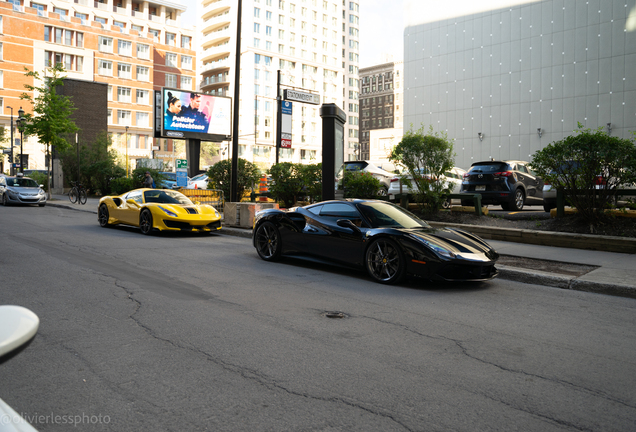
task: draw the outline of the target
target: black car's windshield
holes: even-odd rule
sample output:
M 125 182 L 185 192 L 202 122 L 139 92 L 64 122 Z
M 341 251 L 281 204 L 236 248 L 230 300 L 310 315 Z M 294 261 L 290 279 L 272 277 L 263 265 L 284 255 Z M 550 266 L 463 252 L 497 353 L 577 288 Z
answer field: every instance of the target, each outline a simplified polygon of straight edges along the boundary
M 431 228 L 427 223 L 408 211 L 396 205 L 382 202 L 366 202 L 357 204 L 358 209 L 366 218 L 370 223 L 372 228 L 392 227 L 401 228 Z
M 189 205 L 193 205 L 192 201 L 180 192 L 168 190 L 149 190 L 144 192 L 144 197 L 145 203 L 151 203 L 174 204 Z
M 14 178 L 8 177 L 6 178 L 7 186 L 16 187 L 39 187 L 38 183 L 34 180 L 29 178 Z

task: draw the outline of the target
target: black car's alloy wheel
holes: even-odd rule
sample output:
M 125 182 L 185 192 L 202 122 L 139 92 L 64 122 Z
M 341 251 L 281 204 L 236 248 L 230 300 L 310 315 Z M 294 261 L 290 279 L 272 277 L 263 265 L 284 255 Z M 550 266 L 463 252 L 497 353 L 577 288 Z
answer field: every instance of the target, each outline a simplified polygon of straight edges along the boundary
M 153 227 L 153 220 L 151 212 L 146 209 L 141 212 L 140 219 L 140 223 L 139 225 L 142 233 L 146 235 L 148 235 L 152 233 Z
M 262 259 L 268 261 L 274 261 L 280 259 L 282 246 L 280 234 L 275 225 L 267 221 L 258 226 L 255 236 L 255 243 L 257 252 Z
M 386 238 L 374 240 L 367 249 L 365 263 L 367 271 L 375 280 L 381 283 L 390 284 L 397 283 L 403 278 L 405 271 L 405 261 L 399 248 L 395 242 Z
M 101 227 L 108 227 L 109 225 L 108 220 L 109 222 L 109 212 L 107 207 L 104 203 L 99 207 L 98 214 L 98 220 Z

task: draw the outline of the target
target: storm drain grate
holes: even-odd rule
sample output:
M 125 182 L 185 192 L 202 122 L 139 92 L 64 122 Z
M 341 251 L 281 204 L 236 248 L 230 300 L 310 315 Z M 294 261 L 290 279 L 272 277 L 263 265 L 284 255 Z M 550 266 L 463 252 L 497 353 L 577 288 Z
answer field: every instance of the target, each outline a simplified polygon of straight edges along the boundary
M 324 315 L 328 318 L 345 318 L 346 316 L 346 314 L 342 312 L 334 311 L 326 311 Z

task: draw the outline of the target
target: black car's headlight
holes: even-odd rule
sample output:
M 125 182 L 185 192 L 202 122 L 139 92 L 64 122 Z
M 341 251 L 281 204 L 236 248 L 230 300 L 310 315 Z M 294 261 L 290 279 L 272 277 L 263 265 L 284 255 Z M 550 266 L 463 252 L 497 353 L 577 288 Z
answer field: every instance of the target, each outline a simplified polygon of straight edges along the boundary
M 439 255 L 449 258 L 455 258 L 456 254 L 453 252 L 441 246 L 429 242 L 425 242 L 429 248 L 430 248 L 436 253 Z

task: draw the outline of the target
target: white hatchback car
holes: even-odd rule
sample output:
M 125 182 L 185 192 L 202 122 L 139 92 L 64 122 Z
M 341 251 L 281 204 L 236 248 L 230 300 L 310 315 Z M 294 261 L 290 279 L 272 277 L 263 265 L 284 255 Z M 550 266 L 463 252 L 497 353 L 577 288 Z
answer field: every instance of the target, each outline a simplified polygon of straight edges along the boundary
M 391 179 L 390 185 L 388 191 L 388 196 L 390 201 L 396 201 L 399 194 L 412 194 L 412 189 L 400 180 L 404 177 L 411 179 L 411 177 L 407 175 L 402 177 L 396 176 Z M 457 167 L 453 167 L 442 176 L 443 179 L 451 184 L 451 193 L 456 194 L 460 193 L 461 184 L 463 180 L 463 176 L 466 171 Z M 443 202 L 443 208 L 450 208 L 453 203 L 458 204 L 462 201 L 458 199 L 449 200 Z M 424 173 L 422 175 L 431 178 L 430 174 Z
M 188 178 L 188 183 L 186 187 L 186 189 L 207 189 L 208 182 L 208 178 L 207 174 L 203 173 L 201 173 L 189 179 Z

